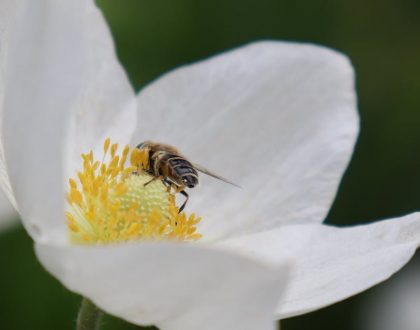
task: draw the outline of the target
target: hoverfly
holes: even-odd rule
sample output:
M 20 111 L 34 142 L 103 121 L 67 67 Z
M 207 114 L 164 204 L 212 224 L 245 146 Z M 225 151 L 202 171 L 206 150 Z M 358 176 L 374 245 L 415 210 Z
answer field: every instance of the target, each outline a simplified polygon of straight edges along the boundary
M 162 143 L 150 141 L 145 141 L 136 146 L 138 150 L 147 152 L 149 162 L 147 168 L 143 168 L 143 171 L 155 177 L 144 185 L 146 185 L 157 179 L 161 179 L 164 184 L 170 188 L 174 188 L 176 192 L 181 193 L 186 199 L 178 211 L 181 212 L 186 206 L 189 196 L 185 190 L 186 187 L 193 188 L 197 185 L 199 181 L 198 172 L 201 172 L 212 177 L 238 187 L 236 184 L 220 176 L 213 173 L 201 166 L 193 163 L 188 160 L 174 147 L 170 145 Z

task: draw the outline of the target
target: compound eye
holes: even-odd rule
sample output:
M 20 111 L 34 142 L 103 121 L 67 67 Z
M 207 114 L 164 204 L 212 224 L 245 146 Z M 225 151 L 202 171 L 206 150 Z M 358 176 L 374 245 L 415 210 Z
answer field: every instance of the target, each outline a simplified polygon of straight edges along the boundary
M 136 146 L 137 149 L 142 149 L 143 145 L 144 147 L 144 142 L 141 143 Z

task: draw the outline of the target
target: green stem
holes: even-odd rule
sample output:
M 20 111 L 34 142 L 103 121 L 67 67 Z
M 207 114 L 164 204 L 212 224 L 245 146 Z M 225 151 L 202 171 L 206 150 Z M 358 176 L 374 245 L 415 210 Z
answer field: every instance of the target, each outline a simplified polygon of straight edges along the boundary
M 87 298 L 83 298 L 81 306 L 78 314 L 77 321 L 77 330 L 100 330 L 101 320 L 103 316 L 103 312 L 99 309 Z

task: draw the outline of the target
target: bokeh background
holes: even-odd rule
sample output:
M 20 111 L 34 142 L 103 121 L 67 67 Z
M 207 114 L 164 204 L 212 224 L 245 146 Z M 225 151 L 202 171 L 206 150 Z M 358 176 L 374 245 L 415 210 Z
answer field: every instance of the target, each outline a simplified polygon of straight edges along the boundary
M 136 89 L 140 89 L 146 84 L 172 68 L 195 61 L 254 40 L 267 39 L 301 41 L 325 45 L 347 54 L 351 59 L 356 70 L 361 120 L 361 134 L 351 163 L 343 180 L 336 200 L 327 220 L 330 224 L 345 225 L 365 223 L 378 219 L 397 216 L 420 209 L 420 0 L 353 0 L 349 1 L 331 0 L 206 0 L 101 0 L 97 3 L 103 10 L 113 32 L 119 57 Z M 2 329 L 73 329 L 80 298 L 65 289 L 44 271 L 34 257 L 31 240 L 21 227 L 15 227 L 0 235 L 0 317 Z M 405 270 L 388 281 L 366 292 L 335 305 L 313 313 L 282 321 L 282 330 L 312 329 L 371 330 L 371 322 L 367 320 L 374 313 L 378 300 L 391 299 L 385 292 L 403 278 Z M 138 327 L 107 316 L 103 329 L 138 329 Z M 407 269 L 418 272 L 418 281 L 412 284 L 420 287 L 420 256 L 412 260 Z

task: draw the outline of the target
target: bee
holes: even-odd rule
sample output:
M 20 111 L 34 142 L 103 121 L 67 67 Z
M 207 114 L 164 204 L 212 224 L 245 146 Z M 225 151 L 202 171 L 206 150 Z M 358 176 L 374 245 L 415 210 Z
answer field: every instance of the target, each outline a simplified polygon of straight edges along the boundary
M 182 212 L 186 205 L 189 198 L 189 196 L 185 190 L 185 188 L 193 188 L 198 185 L 199 181 L 198 171 L 200 172 L 227 183 L 239 187 L 236 184 L 216 174 L 197 164 L 195 164 L 186 159 L 176 148 L 170 145 L 162 143 L 150 141 L 146 141 L 137 145 L 138 150 L 147 152 L 149 162 L 147 168 L 141 169 L 152 176 L 154 178 L 145 184 L 146 185 L 159 178 L 167 187 L 172 188 L 178 193 L 180 193 L 186 198 L 184 202 L 180 207 L 179 212 Z

